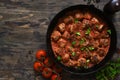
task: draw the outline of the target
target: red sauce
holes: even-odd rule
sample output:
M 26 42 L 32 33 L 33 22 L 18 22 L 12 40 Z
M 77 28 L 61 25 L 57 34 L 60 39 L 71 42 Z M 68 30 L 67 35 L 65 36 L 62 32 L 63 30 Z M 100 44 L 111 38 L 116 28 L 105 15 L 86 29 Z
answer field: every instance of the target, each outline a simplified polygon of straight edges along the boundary
M 101 22 L 103 21 L 99 18 L 95 16 L 88 12 L 83 14 L 82 12 L 78 11 L 73 11 L 73 12 L 68 14 L 61 18 L 59 20 L 56 27 L 55 28 L 52 33 L 51 38 L 51 42 L 53 51 L 55 56 L 60 62 L 66 66 L 71 67 L 77 68 L 80 67 L 88 68 L 92 67 L 97 64 L 101 62 L 104 58 L 108 52 L 110 44 L 110 36 L 111 32 L 108 28 L 106 24 L 107 23 Z

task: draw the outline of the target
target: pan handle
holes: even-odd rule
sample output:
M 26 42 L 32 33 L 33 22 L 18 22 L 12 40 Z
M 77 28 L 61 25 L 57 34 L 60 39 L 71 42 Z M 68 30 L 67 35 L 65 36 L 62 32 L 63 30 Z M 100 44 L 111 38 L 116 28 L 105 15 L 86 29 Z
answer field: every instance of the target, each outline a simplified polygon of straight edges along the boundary
M 112 14 L 113 14 L 118 11 L 120 10 L 120 0 L 110 0 L 104 7 L 104 9 L 103 9 L 105 13 Z

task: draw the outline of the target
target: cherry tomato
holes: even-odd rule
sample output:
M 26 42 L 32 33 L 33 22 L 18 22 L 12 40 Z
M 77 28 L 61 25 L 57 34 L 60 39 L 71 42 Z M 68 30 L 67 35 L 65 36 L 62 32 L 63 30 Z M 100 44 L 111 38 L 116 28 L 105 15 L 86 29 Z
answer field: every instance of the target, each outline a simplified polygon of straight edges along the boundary
M 46 56 L 46 51 L 44 50 L 38 50 L 36 53 L 36 58 L 39 60 L 44 60 Z
M 51 67 L 53 65 L 53 61 L 48 57 L 44 60 L 44 64 L 48 67 Z
M 43 64 L 37 61 L 33 63 L 35 64 L 33 66 L 35 71 L 40 72 L 41 72 L 43 68 Z
M 53 71 L 54 69 L 57 73 L 61 73 L 62 72 L 62 68 L 61 68 L 55 64 L 52 68 L 53 68 Z
M 51 80 L 61 80 L 61 77 L 56 74 L 53 74 L 51 78 Z
M 49 68 L 44 68 L 42 74 L 43 77 L 46 78 L 50 78 L 52 74 L 52 70 Z

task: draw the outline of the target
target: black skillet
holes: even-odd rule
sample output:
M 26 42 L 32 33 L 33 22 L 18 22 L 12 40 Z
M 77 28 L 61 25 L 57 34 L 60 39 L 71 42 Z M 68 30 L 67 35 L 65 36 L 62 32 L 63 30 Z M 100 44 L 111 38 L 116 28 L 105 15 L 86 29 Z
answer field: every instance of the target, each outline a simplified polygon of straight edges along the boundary
M 76 6 L 72 6 L 65 9 L 60 12 L 53 18 L 48 27 L 46 40 L 47 42 L 47 46 L 48 54 L 54 62 L 58 65 L 64 70 L 69 73 L 76 75 L 80 75 L 81 76 L 85 75 L 89 75 L 93 73 L 94 73 L 99 70 L 104 66 L 105 66 L 105 65 L 112 57 L 116 49 L 117 39 L 116 35 L 116 31 L 112 22 L 110 18 L 108 18 L 109 16 L 100 10 L 96 8 L 92 5 L 74 5 Z M 70 67 L 65 66 L 62 64 L 56 59 L 52 50 L 51 43 L 51 37 L 50 39 L 51 34 L 53 31 L 53 30 L 56 26 L 59 19 L 60 18 L 66 14 L 67 12 L 75 10 L 79 10 L 78 9 L 81 11 L 85 12 L 88 11 L 95 15 L 99 16 L 106 24 L 107 22 L 107 24 L 109 28 L 110 30 L 111 28 L 111 36 L 110 34 L 111 41 L 109 50 L 105 58 L 98 64 L 91 68 L 85 69 L 77 69 Z

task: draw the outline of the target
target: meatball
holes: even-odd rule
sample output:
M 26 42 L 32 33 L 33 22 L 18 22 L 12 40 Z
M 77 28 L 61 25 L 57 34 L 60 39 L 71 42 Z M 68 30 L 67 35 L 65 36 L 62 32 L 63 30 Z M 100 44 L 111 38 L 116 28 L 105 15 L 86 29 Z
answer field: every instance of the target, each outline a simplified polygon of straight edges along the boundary
M 103 38 L 109 38 L 109 34 L 105 31 L 102 31 L 101 36 Z
M 91 17 L 92 17 L 90 13 L 85 13 L 84 16 L 85 19 L 91 19 Z
M 75 24 L 69 24 L 66 29 L 68 32 L 73 33 L 73 31 L 74 31 L 76 27 Z
M 59 47 L 64 48 L 67 42 L 65 39 L 61 38 L 60 38 L 57 43 L 58 43 Z
M 82 19 L 84 17 L 82 13 L 76 13 L 75 16 L 76 19 Z
M 70 58 L 69 54 L 65 54 L 61 56 L 63 57 L 62 58 L 63 62 L 68 62 Z
M 69 16 L 65 18 L 64 21 L 65 24 L 69 24 L 74 22 L 74 18 L 71 16 Z
M 107 47 L 109 44 L 109 39 L 100 39 L 100 45 L 104 45 L 102 46 Z
M 100 34 L 98 31 L 91 31 L 89 35 L 91 38 L 98 38 Z
M 83 19 L 82 23 L 86 25 L 88 25 L 90 24 L 90 21 L 86 19 Z M 86 26 L 86 27 L 87 27 L 88 26 Z
M 84 52 L 84 53 L 83 57 L 87 59 L 89 59 L 91 57 L 91 53 L 89 52 Z
M 71 38 L 70 37 L 70 33 L 67 31 L 65 31 L 62 36 L 67 39 Z
M 71 59 L 74 60 L 78 60 L 79 57 L 81 52 L 79 51 L 75 52 L 72 52 L 71 55 Z
M 91 56 L 91 62 L 94 64 L 96 64 L 100 61 L 98 56 L 99 55 L 95 54 Z
M 77 61 L 76 61 L 69 59 L 70 60 L 66 63 L 63 63 L 67 66 L 74 67 L 77 65 Z
M 63 55 L 63 49 L 58 47 L 52 47 L 54 51 L 56 54 L 57 55 Z
M 106 53 L 105 52 L 103 49 L 99 49 L 97 52 L 101 58 L 102 57 L 105 56 Z
M 62 23 L 58 25 L 59 30 L 60 32 L 64 32 L 65 30 L 65 23 Z
M 55 41 L 56 41 L 61 37 L 61 33 L 58 31 L 54 31 L 51 36 L 51 38 Z
M 84 58 L 79 58 L 78 61 L 78 66 L 81 66 L 82 67 L 86 66 L 86 59 Z
M 99 40 L 93 40 L 95 41 L 91 40 L 91 43 L 95 49 L 96 48 L 99 46 Z
M 98 19 L 94 17 L 91 19 L 91 23 L 94 24 L 99 23 Z

